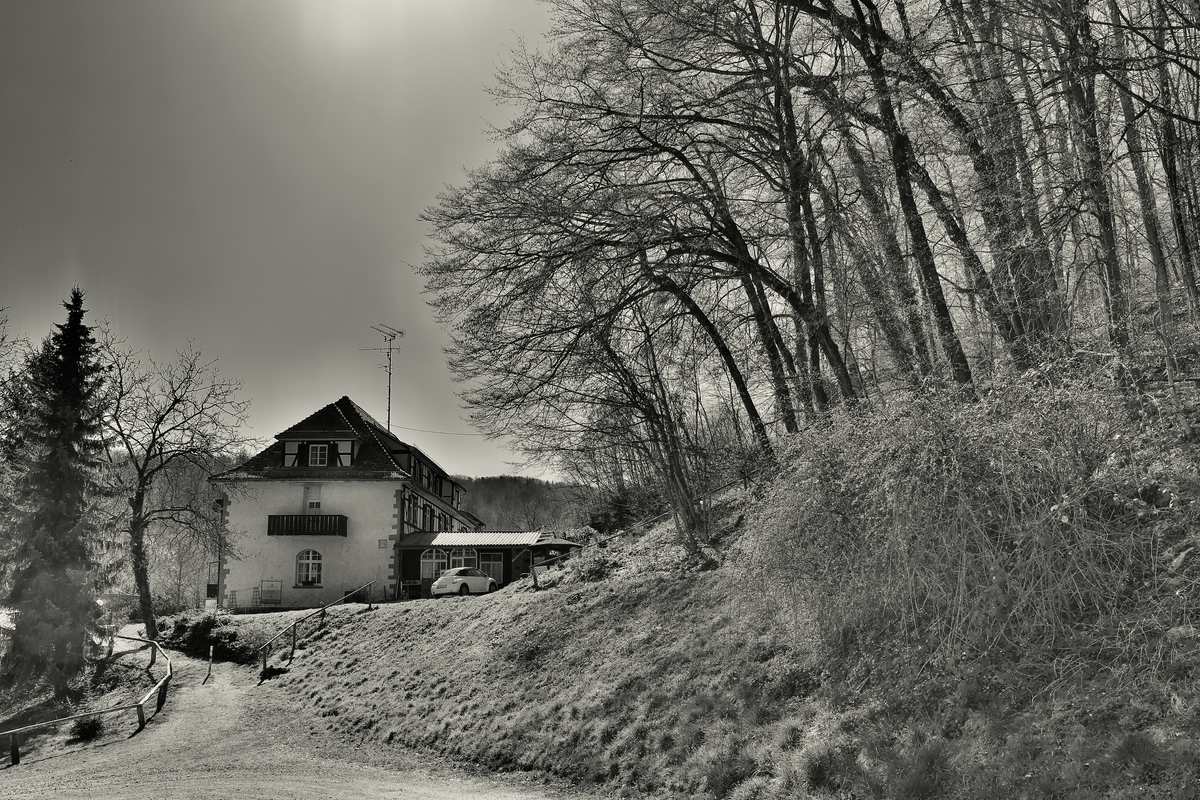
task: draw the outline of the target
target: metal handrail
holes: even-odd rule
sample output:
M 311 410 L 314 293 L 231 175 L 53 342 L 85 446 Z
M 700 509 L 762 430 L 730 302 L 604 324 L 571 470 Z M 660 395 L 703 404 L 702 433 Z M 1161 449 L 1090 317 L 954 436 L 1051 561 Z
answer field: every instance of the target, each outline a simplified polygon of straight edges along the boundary
M 83 718 L 95 717 L 136 708 L 139 722 L 138 730 L 144 728 L 147 721 L 144 705 L 157 694 L 156 706 L 151 718 L 159 712 L 165 703 L 168 688 L 173 677 L 173 668 L 170 658 L 157 642 L 139 637 L 116 634 L 114 638 L 143 642 L 152 646 L 147 670 L 154 665 L 159 654 L 167 664 L 167 673 L 156 682 L 150 690 L 136 702 L 68 716 L 31 724 L 0 732 L 0 736 L 10 736 L 10 759 L 13 766 L 20 764 L 20 753 L 21 735 L 28 732 Z
M 256 649 L 255 653 L 261 653 L 262 672 L 266 671 L 271 646 L 277 640 L 291 631 L 291 649 L 289 660 L 294 657 L 297 641 L 297 626 L 315 616 L 320 615 L 323 622 L 326 609 L 343 602 L 350 597 L 373 585 L 377 581 L 373 580 L 343 595 L 339 598 L 290 623 Z M 373 608 L 373 603 L 370 598 L 370 594 L 368 590 L 368 609 Z

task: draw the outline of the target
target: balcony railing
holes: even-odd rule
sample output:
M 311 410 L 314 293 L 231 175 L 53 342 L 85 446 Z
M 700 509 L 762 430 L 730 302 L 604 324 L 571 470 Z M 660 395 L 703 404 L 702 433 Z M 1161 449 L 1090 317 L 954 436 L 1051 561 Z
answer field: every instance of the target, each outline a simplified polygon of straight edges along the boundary
M 347 519 L 346 515 L 326 514 L 283 514 L 283 515 L 268 515 L 268 535 L 306 535 L 347 536 Z

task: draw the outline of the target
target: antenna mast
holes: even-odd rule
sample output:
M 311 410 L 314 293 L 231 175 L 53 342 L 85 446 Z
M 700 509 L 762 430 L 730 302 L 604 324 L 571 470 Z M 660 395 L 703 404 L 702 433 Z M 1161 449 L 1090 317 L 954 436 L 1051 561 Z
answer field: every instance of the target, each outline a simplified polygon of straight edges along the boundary
M 386 356 L 387 390 L 387 428 L 390 432 L 392 381 L 393 368 L 392 363 L 392 353 L 399 348 L 395 344 L 396 339 L 405 336 L 404 331 L 386 324 L 371 325 L 371 330 L 381 335 L 383 339 L 383 347 L 375 348 L 360 348 L 363 350 L 379 352 L 384 352 Z

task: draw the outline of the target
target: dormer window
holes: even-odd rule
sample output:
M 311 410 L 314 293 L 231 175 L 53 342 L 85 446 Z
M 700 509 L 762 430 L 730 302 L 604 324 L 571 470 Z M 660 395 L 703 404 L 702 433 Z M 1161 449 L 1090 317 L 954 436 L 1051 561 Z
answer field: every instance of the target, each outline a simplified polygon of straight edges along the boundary
M 308 466 L 323 467 L 328 465 L 328 444 L 310 444 L 308 447 Z

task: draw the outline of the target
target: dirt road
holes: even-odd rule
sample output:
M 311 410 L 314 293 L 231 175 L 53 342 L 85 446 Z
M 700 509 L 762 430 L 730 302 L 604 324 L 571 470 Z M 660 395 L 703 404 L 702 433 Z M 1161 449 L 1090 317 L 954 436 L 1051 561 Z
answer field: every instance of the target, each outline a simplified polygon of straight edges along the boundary
M 175 687 L 164 710 L 138 734 L 132 713 L 108 718 L 111 735 L 93 745 L 76 745 L 65 751 L 47 747 L 41 754 L 36 742 L 17 768 L 0 767 L 0 796 L 10 800 L 21 798 L 170 798 L 176 800 L 243 798 L 403 798 L 407 800 L 563 800 L 571 796 L 515 781 L 503 781 L 466 775 L 436 764 L 424 764 L 419 756 L 391 751 L 373 752 L 332 740 L 307 713 L 281 701 L 281 694 L 271 687 L 256 688 L 257 676 L 247 668 L 218 663 L 208 684 L 201 685 L 208 665 L 172 652 L 176 675 Z

